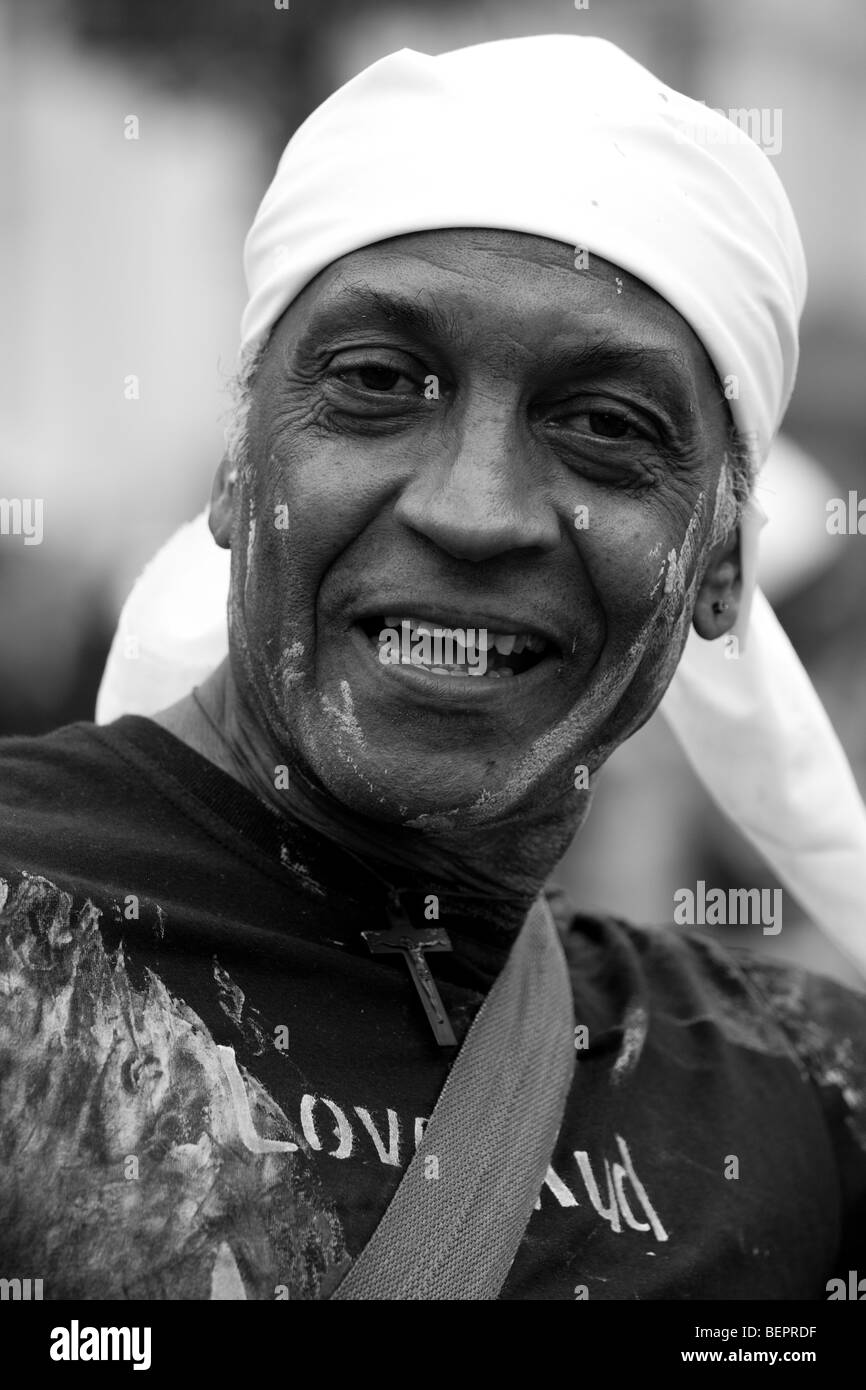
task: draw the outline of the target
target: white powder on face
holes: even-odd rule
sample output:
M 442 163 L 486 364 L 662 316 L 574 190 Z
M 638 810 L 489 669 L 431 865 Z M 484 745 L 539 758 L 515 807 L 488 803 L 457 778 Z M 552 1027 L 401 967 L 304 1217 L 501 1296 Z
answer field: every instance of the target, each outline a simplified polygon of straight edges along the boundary
M 677 573 L 678 590 L 683 593 L 685 589 L 686 576 L 695 559 L 695 549 L 698 537 L 699 529 L 703 520 L 706 507 L 706 494 L 702 489 L 699 494 L 682 543 Z
M 627 686 L 639 664 L 651 629 L 656 620 L 654 613 L 646 622 L 625 654 L 589 691 L 583 692 L 580 709 L 571 711 L 558 723 L 537 737 L 509 771 L 505 785 L 495 792 L 484 789 L 469 808 L 453 808 L 446 812 L 424 815 L 408 822 L 414 828 L 445 829 L 455 825 L 487 824 L 501 815 L 507 814 L 558 766 L 569 770 L 569 760 L 584 743 L 589 729 L 607 716 L 620 691 Z
M 660 566 L 650 593 L 650 598 L 654 598 L 662 584 L 667 607 L 672 608 L 681 603 L 685 596 L 686 577 L 694 559 L 695 546 L 705 510 L 706 494 L 701 489 L 686 529 L 678 555 L 676 546 L 670 550 L 665 560 Z M 650 553 L 650 558 L 654 558 L 661 546 L 657 545 Z
M 354 711 L 354 704 L 351 689 L 348 681 L 344 679 L 340 683 L 340 693 L 342 701 L 342 708 L 338 707 L 325 693 L 321 697 L 321 707 L 329 723 L 335 727 L 337 752 L 342 759 L 363 782 L 375 790 L 366 777 L 362 777 L 356 761 L 356 756 L 359 751 L 366 749 L 366 739 Z
M 297 685 L 304 677 L 305 672 L 300 663 L 305 652 L 304 644 L 296 639 L 289 648 L 285 650 L 276 665 L 270 682 L 272 691 L 278 702 L 290 694 L 293 686 Z
M 498 815 L 507 813 L 547 775 L 560 765 L 567 768 L 569 759 L 584 745 L 588 730 L 604 721 L 621 693 L 627 688 L 653 640 L 663 640 L 668 645 L 678 645 L 689 616 L 698 578 L 696 570 L 687 586 L 687 576 L 693 564 L 706 506 L 706 493 L 702 490 L 698 496 L 678 553 L 675 547 L 670 550 L 649 597 L 653 598 L 664 581 L 664 596 L 659 606 L 647 618 L 623 657 L 582 697 L 580 711 L 573 710 L 561 721 L 538 737 L 510 771 L 504 786 L 495 793 L 485 789 L 469 808 L 422 816 L 407 823 L 417 827 L 446 827 L 451 824 L 485 823 Z
M 584 747 L 589 730 L 603 726 L 634 677 L 650 645 L 656 642 L 678 649 L 691 612 L 692 602 L 699 577 L 696 569 L 689 580 L 706 512 L 707 497 L 703 489 L 698 495 L 679 548 L 672 547 L 660 568 L 649 597 L 654 598 L 663 583 L 663 597 L 655 609 L 649 614 L 624 655 L 581 697 L 580 710 L 572 710 L 558 723 L 539 736 L 508 771 L 505 785 L 494 793 L 485 787 L 469 807 L 456 807 L 411 818 L 404 823 L 413 828 L 440 829 L 486 823 L 513 810 L 540 782 L 560 768 L 569 773 L 569 761 Z M 650 553 L 650 559 L 659 554 L 663 546 L 659 541 Z M 602 743 L 605 758 L 613 750 Z M 716 510 L 719 504 L 719 490 L 717 485 Z
M 254 497 L 250 494 L 249 503 L 249 520 L 244 581 L 244 598 L 246 598 L 252 566 L 256 532 L 255 503 Z

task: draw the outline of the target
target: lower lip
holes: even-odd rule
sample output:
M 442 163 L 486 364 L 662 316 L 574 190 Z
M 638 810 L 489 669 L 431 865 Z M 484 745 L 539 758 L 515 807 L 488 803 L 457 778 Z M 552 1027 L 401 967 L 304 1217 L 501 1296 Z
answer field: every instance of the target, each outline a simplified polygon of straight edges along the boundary
M 449 701 L 458 704 L 475 704 L 480 700 L 509 700 L 513 703 L 515 696 L 532 693 L 536 687 L 552 675 L 557 665 L 555 657 L 545 656 L 526 672 L 508 677 L 493 678 L 485 676 L 441 676 L 416 665 L 380 661 L 377 650 L 359 625 L 351 629 L 352 640 L 365 654 L 367 659 L 386 679 L 402 682 L 406 691 L 437 698 L 437 702 Z

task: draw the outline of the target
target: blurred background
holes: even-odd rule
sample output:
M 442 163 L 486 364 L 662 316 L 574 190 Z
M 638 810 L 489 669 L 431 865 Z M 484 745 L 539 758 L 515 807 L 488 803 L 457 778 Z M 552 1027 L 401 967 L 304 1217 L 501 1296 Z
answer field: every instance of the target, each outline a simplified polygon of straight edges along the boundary
M 588 0 L 497 0 L 493 3 L 373 3 L 363 0 L 191 0 L 148 5 L 125 0 L 0 0 L 0 107 L 4 177 L 0 189 L 0 287 L 4 309 L 0 382 L 0 498 L 43 498 L 44 539 L 28 546 L 22 535 L 0 534 L 0 735 L 42 732 L 75 719 L 89 719 L 119 608 L 141 566 L 178 525 L 202 508 L 220 455 L 243 298 L 242 241 L 287 137 L 320 101 L 369 62 L 405 45 L 433 53 L 488 39 L 546 32 L 593 34 L 612 39 L 670 84 L 715 107 L 781 109 L 783 142 L 774 160 L 800 221 L 811 273 L 799 378 L 782 448 L 765 480 L 763 499 L 773 519 L 766 533 L 763 583 L 827 706 L 863 791 L 866 787 L 866 535 L 827 535 L 826 501 L 866 492 L 866 179 L 866 8 L 857 0 L 795 6 L 777 0 Z M 612 759 L 599 784 L 592 818 L 557 873 L 577 904 L 647 921 L 671 921 L 676 887 L 775 886 L 773 878 L 713 808 L 658 717 Z M 849 968 L 811 926 L 799 924 L 787 894 L 784 931 L 765 938 L 758 927 L 722 930 L 736 939 L 847 978 Z

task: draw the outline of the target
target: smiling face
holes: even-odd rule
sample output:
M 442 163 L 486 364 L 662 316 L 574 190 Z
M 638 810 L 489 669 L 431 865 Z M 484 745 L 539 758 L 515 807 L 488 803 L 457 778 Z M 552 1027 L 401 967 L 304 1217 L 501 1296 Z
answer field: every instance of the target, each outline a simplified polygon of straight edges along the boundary
M 244 468 L 234 488 L 224 474 L 210 522 L 218 541 L 233 548 L 230 644 L 234 681 L 274 748 L 303 763 L 340 801 L 373 818 L 416 824 L 483 824 L 510 817 L 532 800 L 574 798 L 575 765 L 593 769 L 652 713 L 675 669 L 704 571 L 729 427 L 723 396 L 701 343 L 676 311 L 645 285 L 592 255 L 588 268 L 575 269 L 572 247 L 508 231 L 447 230 L 400 237 L 348 255 L 322 272 L 289 307 L 271 336 L 253 384 Z M 484 674 L 457 673 L 381 659 L 381 631 L 403 622 L 411 648 L 427 626 L 487 632 L 475 645 L 448 653 L 459 666 L 488 666 Z M 730 561 L 712 593 L 733 583 L 736 568 Z

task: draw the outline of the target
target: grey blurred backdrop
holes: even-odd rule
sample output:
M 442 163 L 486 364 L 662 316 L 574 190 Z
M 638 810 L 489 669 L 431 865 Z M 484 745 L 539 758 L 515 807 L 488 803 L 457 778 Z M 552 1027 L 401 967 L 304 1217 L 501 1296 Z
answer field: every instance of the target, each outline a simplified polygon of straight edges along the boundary
M 178 524 L 201 509 L 220 455 L 244 291 L 240 260 L 243 237 L 287 137 L 316 104 L 368 62 L 405 45 L 433 53 L 487 39 L 545 32 L 595 34 L 619 43 L 668 83 L 715 107 L 780 109 L 782 142 L 774 160 L 800 220 L 811 272 L 799 379 L 785 428 L 790 447 L 763 485 L 775 508 L 762 580 L 825 701 L 863 789 L 866 785 L 866 535 L 827 536 L 826 499 L 866 491 L 866 178 L 866 7 L 858 0 L 794 4 L 786 0 L 588 0 L 497 0 L 493 3 L 392 4 L 337 0 L 196 0 L 142 5 L 129 0 L 0 1 L 0 103 L 4 178 L 0 182 L 0 256 L 3 314 L 0 383 L 0 497 L 44 499 L 44 539 L 26 546 L 21 535 L 0 535 L 0 734 L 41 732 L 91 714 L 116 615 L 140 567 Z M 774 879 L 712 807 L 658 718 L 612 759 L 599 785 L 592 817 L 557 874 L 581 907 L 609 909 L 642 921 L 670 921 L 677 886 L 774 886 Z M 787 901 L 781 935 L 764 938 L 759 928 L 723 929 L 736 939 L 847 977 L 846 965 Z M 129 116 L 138 119 L 138 139 L 124 138 Z M 129 399 L 129 377 L 138 378 L 139 399 Z

